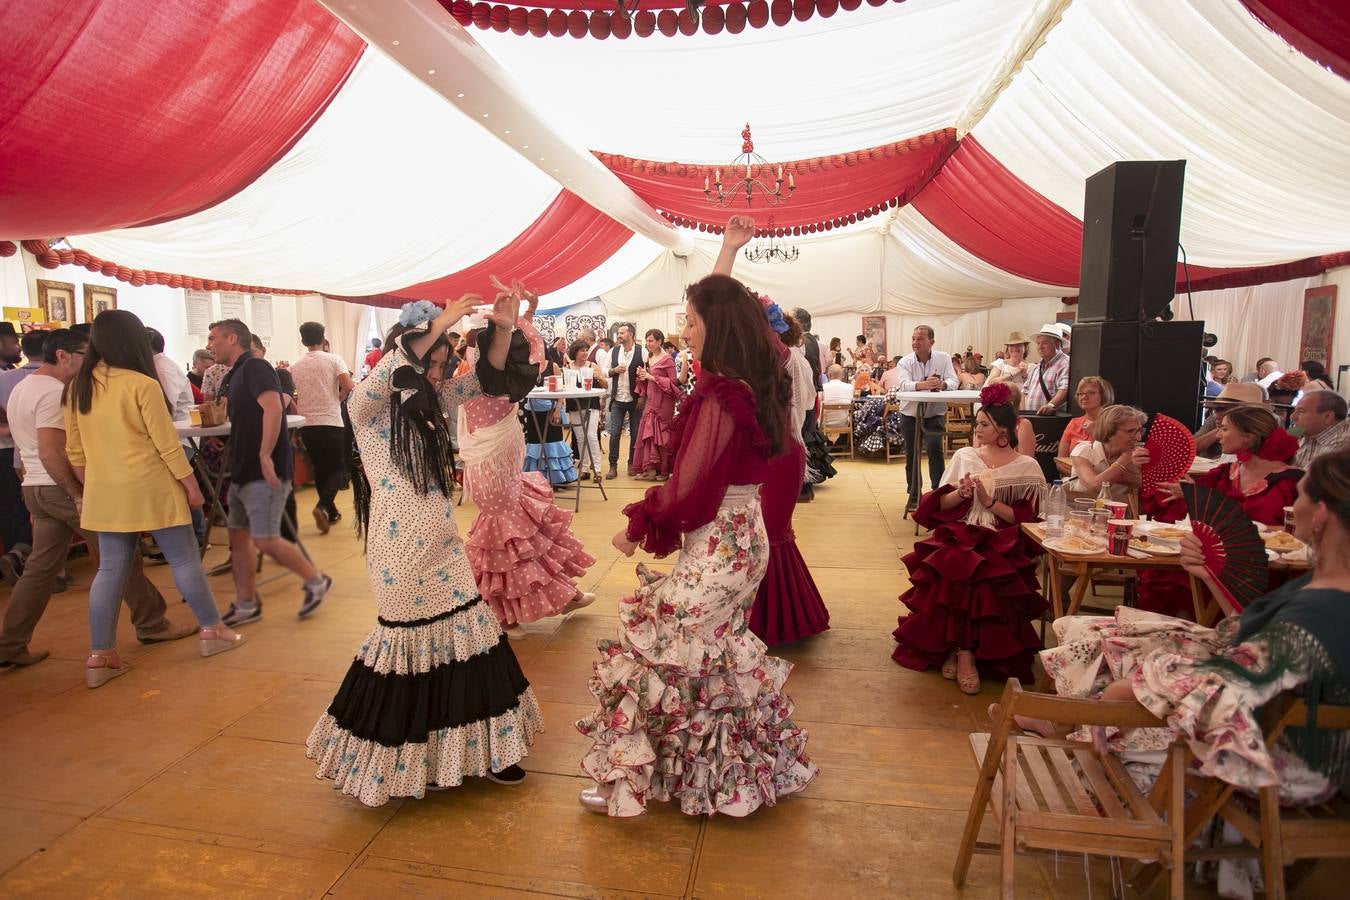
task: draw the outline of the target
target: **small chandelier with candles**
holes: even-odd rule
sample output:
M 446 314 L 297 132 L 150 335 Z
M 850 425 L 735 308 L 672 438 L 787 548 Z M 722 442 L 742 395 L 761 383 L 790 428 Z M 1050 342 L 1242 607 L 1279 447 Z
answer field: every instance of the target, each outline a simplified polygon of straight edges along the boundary
M 794 245 L 778 242 L 775 237 L 776 230 L 773 218 L 770 217 L 766 231 L 769 239 L 767 244 L 761 242 L 755 245 L 753 249 L 747 246 L 744 252 L 745 257 L 749 262 L 771 264 L 793 262 L 799 258 L 799 248 Z
M 747 206 L 751 206 L 757 193 L 771 205 L 776 205 L 790 198 L 795 190 L 795 179 L 792 173 L 787 174 L 786 182 L 787 190 L 784 195 L 784 170 L 781 164 L 773 168 L 761 155 L 755 153 L 749 122 L 742 131 L 742 153 L 731 160 L 727 171 L 729 182 L 723 183 L 722 169 L 716 168 L 711 180 L 706 175 L 704 190 L 706 201 L 722 206 L 731 205 L 743 197 Z M 771 177 L 772 188 L 763 181 L 763 177 Z

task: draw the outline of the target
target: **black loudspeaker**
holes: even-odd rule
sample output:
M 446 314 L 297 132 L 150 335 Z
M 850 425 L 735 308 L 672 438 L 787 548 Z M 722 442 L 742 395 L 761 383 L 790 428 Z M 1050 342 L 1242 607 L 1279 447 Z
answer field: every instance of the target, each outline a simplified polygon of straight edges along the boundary
M 1086 182 L 1077 322 L 1134 322 L 1156 318 L 1174 297 L 1185 160 L 1116 162 L 1088 178 Z
M 1070 371 L 1071 407 L 1075 414 L 1082 413 L 1072 395 L 1083 375 L 1100 375 L 1112 385 L 1117 403 L 1135 406 L 1150 414 L 1163 413 L 1178 420 L 1194 431 L 1198 428 L 1204 384 L 1202 337 L 1204 322 L 1173 322 L 1134 323 L 1080 323 L 1073 328 Z

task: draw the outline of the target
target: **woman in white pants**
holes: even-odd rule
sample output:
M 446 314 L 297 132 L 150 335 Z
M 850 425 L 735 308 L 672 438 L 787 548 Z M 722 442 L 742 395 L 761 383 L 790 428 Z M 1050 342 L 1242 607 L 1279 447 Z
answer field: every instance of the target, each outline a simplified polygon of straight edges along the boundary
M 580 457 L 578 465 L 579 476 L 585 480 L 586 472 L 582 470 L 587 466 L 596 483 L 601 480 L 600 464 L 601 460 L 598 433 L 600 413 L 597 399 L 566 400 L 566 406 L 569 424 L 573 426 L 577 442 L 584 441 L 587 451 L 581 454 L 581 443 L 577 443 Z M 600 366 L 588 360 L 589 347 L 585 342 L 577 341 L 568 346 L 568 368 L 576 373 L 577 383 L 583 385 L 586 377 L 591 377 L 593 388 L 607 388 L 607 382 Z M 583 429 L 583 409 L 588 409 Z

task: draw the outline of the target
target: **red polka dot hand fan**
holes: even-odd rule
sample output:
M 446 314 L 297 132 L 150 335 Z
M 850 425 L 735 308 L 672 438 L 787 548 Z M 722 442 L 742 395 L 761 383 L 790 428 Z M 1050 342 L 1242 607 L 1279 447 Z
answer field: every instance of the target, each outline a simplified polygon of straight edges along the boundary
M 1150 424 L 1144 447 L 1149 451 L 1149 462 L 1141 468 L 1141 494 L 1148 494 L 1160 483 L 1176 482 L 1188 472 L 1196 457 L 1196 442 L 1189 429 L 1179 421 L 1165 415 L 1157 414 Z
M 1269 590 L 1269 562 L 1264 543 L 1254 522 L 1236 501 L 1218 490 L 1204 485 L 1183 482 L 1181 486 L 1195 535 L 1202 548 L 1206 569 L 1216 582 L 1232 609 L 1239 612 Z

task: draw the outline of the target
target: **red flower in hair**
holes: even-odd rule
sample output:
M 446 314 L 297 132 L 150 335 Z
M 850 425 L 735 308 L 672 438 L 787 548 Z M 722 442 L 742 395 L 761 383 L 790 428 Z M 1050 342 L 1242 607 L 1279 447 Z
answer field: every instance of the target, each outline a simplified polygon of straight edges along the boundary
M 1277 428 L 1263 440 L 1259 448 L 1254 454 L 1248 450 L 1238 451 L 1236 455 L 1240 461 L 1246 462 L 1254 456 L 1261 459 L 1274 462 L 1288 462 L 1296 454 L 1299 444 L 1299 440 L 1282 428 Z
M 980 391 L 980 402 L 986 406 L 998 406 L 1010 404 L 1011 399 L 1011 390 L 1006 384 L 998 383 L 986 386 Z

